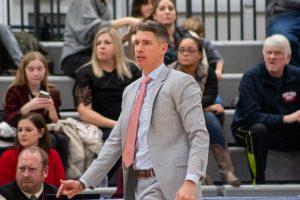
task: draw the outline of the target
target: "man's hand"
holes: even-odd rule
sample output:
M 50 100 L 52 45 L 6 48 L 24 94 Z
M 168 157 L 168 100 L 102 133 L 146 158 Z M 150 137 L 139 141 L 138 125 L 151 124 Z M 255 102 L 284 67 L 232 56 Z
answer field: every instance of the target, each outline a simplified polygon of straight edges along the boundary
M 84 190 L 84 188 L 81 182 L 73 180 L 65 180 L 67 181 L 61 180 L 61 184 L 56 195 L 57 198 L 59 198 L 61 194 L 66 195 L 69 199 L 76 195 L 80 193 Z
M 283 118 L 283 122 L 285 123 L 289 123 L 300 122 L 300 110 L 299 110 L 295 112 L 284 116 Z
M 176 199 L 174 200 L 196 200 L 196 189 L 197 191 L 196 183 L 192 182 L 194 181 L 186 180 L 182 186 L 177 192 L 176 195 Z

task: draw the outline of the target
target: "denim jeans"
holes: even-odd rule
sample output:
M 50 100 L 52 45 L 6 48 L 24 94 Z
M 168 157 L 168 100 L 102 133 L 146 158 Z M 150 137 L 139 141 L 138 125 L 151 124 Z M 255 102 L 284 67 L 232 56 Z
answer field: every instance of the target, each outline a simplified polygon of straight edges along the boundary
M 289 41 L 291 46 L 292 54 L 291 60 L 290 63 L 295 66 L 300 67 L 300 11 L 288 11 L 290 12 L 285 12 L 277 15 L 274 19 L 271 20 L 267 27 L 267 35 L 270 36 L 274 34 L 280 34 L 285 36 Z
M 219 119 L 214 113 L 210 112 L 204 112 L 204 117 L 206 122 L 206 126 L 209 134 L 210 140 L 210 144 L 218 144 L 225 148 L 226 144 L 223 132 L 223 128 Z
M 0 24 L 0 41 L 2 45 L 6 50 L 11 58 L 15 65 L 15 66 L 19 66 L 23 56 L 23 54 L 18 43 L 9 26 L 2 24 Z

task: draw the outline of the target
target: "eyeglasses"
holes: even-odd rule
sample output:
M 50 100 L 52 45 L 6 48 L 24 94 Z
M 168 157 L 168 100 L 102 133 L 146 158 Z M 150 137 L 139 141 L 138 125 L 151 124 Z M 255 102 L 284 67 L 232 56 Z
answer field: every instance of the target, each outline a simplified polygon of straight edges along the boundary
M 179 47 L 178 52 L 182 54 L 185 52 L 189 54 L 195 54 L 193 53 L 198 52 L 198 50 L 191 48 L 180 48 Z

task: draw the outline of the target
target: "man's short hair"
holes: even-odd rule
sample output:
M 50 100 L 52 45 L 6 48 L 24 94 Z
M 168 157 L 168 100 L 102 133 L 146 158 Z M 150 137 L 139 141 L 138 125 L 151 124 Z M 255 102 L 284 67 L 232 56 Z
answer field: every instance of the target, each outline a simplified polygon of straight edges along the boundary
M 169 35 L 166 28 L 161 24 L 157 22 L 153 21 L 145 21 L 147 22 L 142 22 L 137 25 L 136 31 L 147 31 L 151 32 L 157 37 L 161 39 L 165 42 L 169 42 Z
M 28 153 L 27 152 L 31 154 L 38 153 L 40 155 L 41 159 L 42 168 L 44 169 L 48 164 L 48 156 L 46 152 L 42 149 L 39 147 L 31 147 L 23 149 L 19 155 L 20 158 L 24 153 Z
M 290 56 L 291 56 L 291 49 L 290 44 L 288 40 L 285 36 L 278 34 L 274 34 L 274 35 L 267 37 L 265 41 L 264 42 L 263 49 L 263 53 L 265 53 L 265 48 L 271 46 L 276 46 L 280 47 L 280 48 L 285 55 Z

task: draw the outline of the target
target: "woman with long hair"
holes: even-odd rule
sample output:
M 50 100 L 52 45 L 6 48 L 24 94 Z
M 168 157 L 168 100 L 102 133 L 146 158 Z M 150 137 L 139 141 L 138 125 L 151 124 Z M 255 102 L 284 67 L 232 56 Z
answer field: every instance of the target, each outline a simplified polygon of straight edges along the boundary
M 113 127 L 115 126 L 121 111 L 122 94 L 125 87 L 140 77 L 141 73 L 140 69 L 134 64 L 126 61 L 125 55 L 121 39 L 117 31 L 112 28 L 103 28 L 96 35 L 93 44 L 93 50 L 92 59 L 90 63 L 78 69 L 75 83 L 74 92 L 75 105 L 82 121 L 98 126 L 103 132 L 103 138 L 104 142 L 108 137 Z M 119 164 L 118 162 L 108 175 L 109 181 Z
M 41 114 L 47 123 L 54 123 L 58 121 L 59 117 L 59 108 L 61 104 L 60 92 L 53 84 L 48 83 L 48 67 L 46 59 L 41 53 L 32 51 L 26 54 L 23 58 L 17 72 L 15 79 L 8 89 L 5 96 L 4 111 L 4 120 L 13 127 L 17 128 L 17 122 L 21 116 L 32 112 Z M 56 148 L 60 154 L 65 167 L 67 167 L 68 153 L 68 137 L 61 133 L 50 133 L 54 148 Z M 46 95 L 42 96 L 41 93 Z
M 3 153 L 0 158 L 0 186 L 4 185 L 11 182 L 15 180 L 16 169 L 18 157 L 19 154 L 23 149 L 31 147 L 39 147 L 43 149 L 48 155 L 48 162 L 49 164 L 48 175 L 45 179 L 45 182 L 51 185 L 58 186 L 60 185 L 60 180 L 65 179 L 65 173 L 63 165 L 59 155 L 55 149 L 51 148 L 51 142 L 48 131 L 46 123 L 44 119 L 40 114 L 34 113 L 27 113 L 21 117 L 18 123 L 17 128 L 17 134 L 14 146 L 8 150 Z

